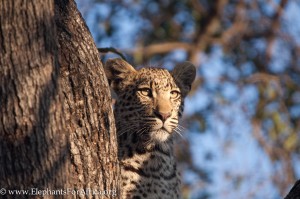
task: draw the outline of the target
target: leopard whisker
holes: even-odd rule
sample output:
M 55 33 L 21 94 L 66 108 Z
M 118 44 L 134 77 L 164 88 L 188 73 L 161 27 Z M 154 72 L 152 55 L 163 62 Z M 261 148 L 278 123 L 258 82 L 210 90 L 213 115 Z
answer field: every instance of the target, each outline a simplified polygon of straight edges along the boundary
M 137 135 L 140 135 L 147 131 L 147 128 L 149 128 L 145 126 L 143 127 L 136 132 Z
M 136 126 L 131 126 L 127 128 L 125 128 L 118 132 L 118 136 L 122 136 L 122 135 L 131 131 L 137 128 L 138 128 L 137 124 Z
M 175 128 L 174 131 L 176 133 L 182 138 L 184 138 L 179 129 Z
M 179 124 L 178 123 L 177 128 L 181 130 L 179 131 L 186 131 L 188 129 L 183 126 Z

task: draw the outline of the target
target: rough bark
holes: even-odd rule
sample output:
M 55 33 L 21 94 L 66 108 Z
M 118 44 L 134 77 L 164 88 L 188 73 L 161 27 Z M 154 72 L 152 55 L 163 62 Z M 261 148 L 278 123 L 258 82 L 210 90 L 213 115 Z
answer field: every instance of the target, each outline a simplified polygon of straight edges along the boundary
M 54 6 L 51 0 L 41 1 L 6 0 L 0 2 L 0 86 L 0 182 L 1 188 L 12 189 L 28 189 L 37 187 L 41 189 L 54 186 L 61 187 L 65 184 L 64 166 L 68 158 L 68 141 L 64 127 L 64 121 L 62 117 L 62 112 L 63 108 L 58 79 L 59 75 L 59 65 L 55 62 L 56 52 L 56 47 L 55 36 L 56 32 L 54 16 Z
M 114 194 L 106 192 L 118 190 L 118 175 L 119 171 L 117 159 L 116 136 L 109 89 L 97 51 L 95 44 L 84 22 L 73 1 L 48 1 L 0 0 L 0 127 L 0 189 L 4 187 L 7 192 L 4 196 L 8 198 L 13 198 L 17 196 L 8 194 L 8 190 L 28 190 L 32 192 L 31 188 L 38 188 L 38 190 L 60 190 L 67 191 L 59 194 L 62 198 L 112 198 Z M 22 198 L 42 197 L 41 195 L 31 196 L 22 193 Z M 58 195 L 52 195 L 48 193 L 44 197 L 57 199 Z M 89 194 L 81 192 L 89 190 Z M 92 191 L 97 191 L 94 196 Z
M 80 180 L 76 179 L 68 181 L 70 187 L 84 188 L 88 187 L 92 189 L 105 190 L 115 190 L 118 186 L 118 169 L 116 138 L 113 113 L 109 88 L 99 56 L 98 52 L 90 33 L 82 17 L 78 11 L 74 2 L 66 0 L 55 0 L 58 32 L 59 54 L 59 63 L 61 68 L 62 80 L 62 85 L 65 98 L 65 115 L 68 132 L 71 136 L 70 139 L 70 150 L 72 158 L 72 167 L 70 167 L 70 171 L 73 175 L 78 176 Z
M 300 180 L 298 180 L 292 188 L 289 193 L 285 198 L 286 199 L 300 199 Z

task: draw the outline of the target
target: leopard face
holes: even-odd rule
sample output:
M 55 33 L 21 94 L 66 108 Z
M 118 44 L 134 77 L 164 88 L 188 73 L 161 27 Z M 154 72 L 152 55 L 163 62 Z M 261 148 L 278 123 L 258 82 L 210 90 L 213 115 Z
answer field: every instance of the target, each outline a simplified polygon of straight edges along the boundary
M 120 59 L 115 59 L 111 60 L 108 60 L 105 66 L 106 74 L 110 83 L 118 96 L 118 97 L 115 107 L 115 115 L 118 134 L 133 132 L 138 136 L 139 140 L 143 140 L 150 143 L 153 142 L 158 143 L 167 141 L 177 129 L 178 124 L 178 120 L 182 113 L 183 109 L 183 101 L 188 92 L 195 77 L 195 68 L 188 62 L 176 67 L 172 72 L 159 68 L 143 68 L 139 70 L 136 70 L 126 62 Z

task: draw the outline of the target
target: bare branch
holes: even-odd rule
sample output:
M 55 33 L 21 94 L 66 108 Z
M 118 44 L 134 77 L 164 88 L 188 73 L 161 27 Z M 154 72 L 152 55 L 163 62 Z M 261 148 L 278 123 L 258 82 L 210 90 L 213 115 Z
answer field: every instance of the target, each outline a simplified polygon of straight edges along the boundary
M 118 55 L 123 59 L 126 61 L 127 61 L 124 55 L 119 51 L 115 48 L 111 47 L 106 47 L 108 48 L 97 48 L 100 53 L 106 53 L 110 52 L 114 53 Z
M 183 49 L 187 51 L 189 51 L 191 48 L 191 44 L 183 42 L 166 42 L 168 43 L 153 44 L 148 46 L 142 47 L 138 47 L 134 49 L 124 49 L 123 51 L 129 54 L 143 54 L 143 56 L 149 57 L 153 55 L 154 54 L 161 54 L 168 53 L 176 49 Z

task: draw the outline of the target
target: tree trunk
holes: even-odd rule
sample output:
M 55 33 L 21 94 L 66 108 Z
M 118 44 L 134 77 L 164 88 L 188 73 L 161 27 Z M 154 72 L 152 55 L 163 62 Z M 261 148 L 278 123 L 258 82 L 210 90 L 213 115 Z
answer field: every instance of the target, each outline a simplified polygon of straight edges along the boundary
M 53 198 L 61 197 L 66 198 L 112 198 L 118 188 L 118 176 L 119 171 L 117 159 L 116 137 L 109 90 L 97 49 L 87 28 L 73 1 L 51 1 L 0 0 L 0 133 L 0 194 L 7 198 L 16 198 L 17 194 L 24 198 L 40 197 Z
M 70 182 L 69 187 L 83 188 L 88 187 L 100 190 L 116 190 L 118 187 L 119 169 L 117 159 L 117 146 L 114 119 L 111 103 L 111 97 L 108 83 L 103 68 L 98 51 L 95 45 L 88 29 L 74 2 L 67 0 L 56 0 L 56 23 L 58 28 L 59 62 L 61 68 L 62 86 L 65 99 L 64 105 L 65 109 L 64 115 L 65 115 L 68 132 L 71 135 L 70 140 L 70 150 L 72 158 L 72 174 L 80 178 Z

